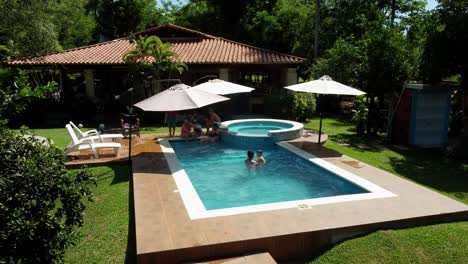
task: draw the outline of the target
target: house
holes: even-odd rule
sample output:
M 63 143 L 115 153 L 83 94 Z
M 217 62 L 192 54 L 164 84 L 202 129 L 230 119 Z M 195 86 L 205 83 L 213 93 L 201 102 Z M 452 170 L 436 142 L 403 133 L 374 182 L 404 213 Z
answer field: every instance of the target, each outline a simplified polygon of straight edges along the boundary
M 188 65 L 188 69 L 180 78 L 183 83 L 193 85 L 208 80 L 208 76 L 246 85 L 256 88 L 255 93 L 248 96 L 249 111 L 253 109 L 253 105 L 262 104 L 264 95 L 282 92 L 282 87 L 297 83 L 297 68 L 304 63 L 306 59 L 244 44 L 171 24 L 165 24 L 134 34 L 138 35 L 156 35 L 166 42 L 172 43 L 172 48 L 178 56 L 179 61 Z M 52 53 L 37 57 L 13 60 L 6 63 L 8 66 L 38 69 L 57 69 L 61 72 L 59 81 L 62 92 L 70 94 L 81 92 L 89 99 L 95 102 L 108 102 L 112 100 L 112 94 L 118 94 L 129 87 L 128 78 L 128 68 L 122 58 L 133 46 L 130 36 L 92 45 L 66 50 L 62 52 Z M 152 94 L 157 93 L 160 86 L 155 84 L 156 80 L 151 80 L 148 85 L 151 85 Z M 141 93 L 136 95 L 136 100 L 141 99 L 150 95 Z

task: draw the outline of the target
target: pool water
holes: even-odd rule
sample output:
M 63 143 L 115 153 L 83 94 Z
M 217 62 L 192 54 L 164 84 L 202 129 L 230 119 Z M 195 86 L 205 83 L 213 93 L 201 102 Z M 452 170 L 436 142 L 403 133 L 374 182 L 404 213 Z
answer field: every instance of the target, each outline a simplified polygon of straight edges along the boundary
M 268 135 L 268 132 L 274 130 L 280 130 L 290 128 L 294 126 L 288 123 L 269 121 L 245 121 L 247 122 L 235 123 L 228 126 L 228 131 L 235 133 L 241 134 L 260 135 Z
M 352 194 L 367 193 L 370 192 L 328 171 L 293 153 L 278 146 L 273 146 L 262 151 L 268 163 L 256 169 L 246 169 L 244 162 L 246 155 L 246 150 L 233 147 L 220 143 L 201 145 L 195 142 L 170 141 L 180 163 L 185 170 L 204 206 L 208 210 L 290 201 Z

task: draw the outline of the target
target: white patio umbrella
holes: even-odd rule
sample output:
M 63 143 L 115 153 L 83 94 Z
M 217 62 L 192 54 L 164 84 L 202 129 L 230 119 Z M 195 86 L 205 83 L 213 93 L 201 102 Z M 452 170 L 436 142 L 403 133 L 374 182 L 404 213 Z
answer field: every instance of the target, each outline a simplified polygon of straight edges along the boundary
M 177 84 L 160 93 L 150 97 L 135 104 L 135 106 L 145 111 L 159 111 L 163 112 L 168 111 L 179 111 L 199 108 L 219 102 L 225 101 L 231 99 L 226 97 L 196 89 L 184 84 Z
M 248 93 L 254 90 L 254 88 L 252 88 L 245 86 L 226 81 L 218 79 L 215 79 L 211 80 L 207 81 L 209 82 L 202 83 L 193 87 L 193 89 L 196 89 L 216 94 L 220 95 L 224 95 L 240 93 Z
M 324 75 L 317 80 L 315 80 L 299 84 L 288 86 L 284 88 L 298 92 L 314 93 L 319 94 L 325 94 L 346 95 L 357 96 L 367 94 L 364 92 L 359 90 L 335 81 L 330 77 L 328 75 Z M 321 139 L 322 121 L 323 114 L 321 111 L 320 115 L 319 138 L 318 143 L 320 144 Z

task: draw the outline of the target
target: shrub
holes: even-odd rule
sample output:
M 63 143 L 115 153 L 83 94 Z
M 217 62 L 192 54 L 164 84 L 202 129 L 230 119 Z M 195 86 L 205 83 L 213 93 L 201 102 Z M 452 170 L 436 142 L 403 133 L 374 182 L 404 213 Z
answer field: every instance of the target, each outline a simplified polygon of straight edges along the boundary
M 43 145 L 36 139 L 28 139 L 5 128 L 0 126 L 0 252 L 1 250 L 0 262 L 41 263 L 49 263 L 60 261 L 66 248 L 72 244 L 77 234 L 76 227 L 82 225 L 85 198 L 92 199 L 91 185 L 95 180 L 87 169 L 78 170 L 72 173 L 67 171 L 64 165 L 63 151 L 57 147 Z
M 312 117 L 312 114 L 315 112 L 316 108 L 316 99 L 314 94 L 306 93 L 295 93 L 293 96 L 293 114 L 296 119 L 300 121 L 306 121 L 306 119 Z
M 363 135 L 365 131 L 365 125 L 367 122 L 369 114 L 369 111 L 366 105 L 366 97 L 362 96 L 355 99 L 354 104 L 354 108 L 353 112 L 352 121 L 355 122 L 356 126 L 356 131 L 358 135 Z

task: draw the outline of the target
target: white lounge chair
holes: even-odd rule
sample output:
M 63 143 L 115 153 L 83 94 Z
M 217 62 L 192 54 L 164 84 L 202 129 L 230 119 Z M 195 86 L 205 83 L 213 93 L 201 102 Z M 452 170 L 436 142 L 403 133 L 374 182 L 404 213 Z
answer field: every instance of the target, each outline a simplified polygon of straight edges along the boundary
M 112 148 L 114 151 L 114 155 L 118 156 L 121 145 L 120 143 L 108 142 L 103 142 L 95 143 L 91 137 L 85 137 L 80 140 L 76 135 L 71 125 L 69 123 L 65 126 L 72 140 L 71 144 L 65 149 L 64 155 L 66 156 L 70 153 L 75 151 L 92 150 L 95 158 L 99 158 L 97 151 L 99 149 L 107 149 Z
M 106 139 L 113 139 L 111 140 L 118 139 L 122 139 L 124 136 L 121 134 L 100 134 L 96 129 L 85 131 L 84 132 L 77 126 L 71 121 L 69 123 L 73 128 L 74 130 L 78 132 L 78 139 L 81 141 L 86 141 L 85 138 L 89 138 L 93 140 L 99 140 L 99 142 L 103 143 L 105 138 Z

